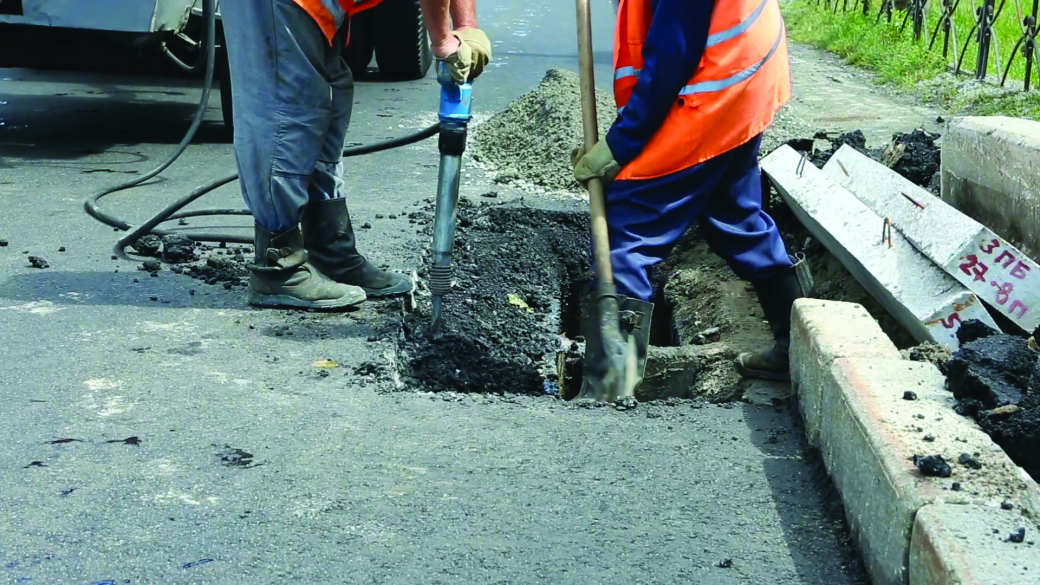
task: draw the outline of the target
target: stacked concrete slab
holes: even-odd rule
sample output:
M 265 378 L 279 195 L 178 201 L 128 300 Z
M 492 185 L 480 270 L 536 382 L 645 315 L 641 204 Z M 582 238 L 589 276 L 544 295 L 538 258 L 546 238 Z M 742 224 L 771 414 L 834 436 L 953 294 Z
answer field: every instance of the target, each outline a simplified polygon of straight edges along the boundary
M 840 493 L 853 536 L 857 541 L 875 585 L 1013 584 L 1020 585 L 1040 583 L 1040 549 L 1036 543 L 1040 488 L 972 421 L 954 414 L 952 396 L 944 388 L 944 376 L 931 364 L 903 361 L 875 322 L 859 305 L 804 299 L 795 304 L 792 320 L 792 376 L 808 431 Z M 926 477 L 916 467 L 911 457 L 942 455 L 952 466 L 948 477 Z M 981 463 L 980 470 L 956 463 L 960 454 L 970 453 Z M 1024 543 L 1010 537 L 1020 529 L 1025 529 Z M 915 400 L 905 400 L 906 392 L 913 392 Z
M 825 175 L 848 190 L 879 216 L 889 218 L 892 224 L 919 251 L 983 300 L 1023 329 L 1032 332 L 1040 323 L 1040 266 L 1017 248 L 985 226 L 886 167 L 846 145 L 837 151 L 823 168 Z
M 1040 173 L 1037 168 L 1040 157 L 1040 122 L 997 116 L 955 118 L 949 122 L 943 139 L 941 169 L 942 197 L 959 210 L 986 225 L 1033 257 L 1040 255 Z
M 996 327 L 977 296 L 915 249 L 897 230 L 892 228 L 890 238 L 881 240 L 885 221 L 858 198 L 803 158 L 797 151 L 784 145 L 761 161 L 763 170 L 800 221 L 918 341 L 933 341 L 954 349 L 958 347 L 956 332 L 964 321 L 977 319 Z

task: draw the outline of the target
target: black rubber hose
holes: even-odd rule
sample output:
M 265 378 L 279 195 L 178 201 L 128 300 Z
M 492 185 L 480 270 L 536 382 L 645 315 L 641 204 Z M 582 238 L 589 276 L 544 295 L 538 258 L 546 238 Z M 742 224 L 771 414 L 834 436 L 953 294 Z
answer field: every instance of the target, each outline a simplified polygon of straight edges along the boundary
M 229 215 L 252 215 L 247 209 L 212 209 L 176 213 L 181 209 L 206 194 L 237 180 L 239 175 L 235 174 L 218 179 L 198 188 L 162 210 L 136 228 L 127 222 L 102 210 L 99 204 L 100 200 L 108 195 L 139 186 L 162 173 L 180 157 L 191 143 L 201 125 L 208 105 L 214 77 L 216 46 L 216 0 L 203 0 L 204 46 L 206 69 L 202 95 L 195 116 L 187 133 L 173 153 L 157 167 L 142 176 L 130 181 L 106 188 L 89 197 L 84 204 L 85 211 L 99 222 L 117 229 L 131 232 L 118 241 L 113 251 L 118 257 L 129 259 L 124 249 L 148 233 L 160 236 L 178 233 L 154 228 L 167 221 L 189 217 Z M 383 151 L 416 143 L 439 134 L 440 127 L 439 122 L 416 133 L 378 143 L 344 149 L 343 157 L 354 157 Z M 221 233 L 184 233 L 195 242 L 225 242 L 251 244 L 253 237 Z

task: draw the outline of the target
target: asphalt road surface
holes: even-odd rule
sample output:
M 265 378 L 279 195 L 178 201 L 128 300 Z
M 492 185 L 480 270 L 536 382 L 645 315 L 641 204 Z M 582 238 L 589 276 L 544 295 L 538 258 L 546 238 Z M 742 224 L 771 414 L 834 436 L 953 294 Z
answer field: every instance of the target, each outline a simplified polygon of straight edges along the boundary
M 0 69 L 0 237 L 10 244 L 0 248 L 0 558 L 0 583 L 670 583 L 841 584 L 866 582 L 841 520 L 841 506 L 804 442 L 791 405 L 643 406 L 628 412 L 579 409 L 545 398 L 463 397 L 385 391 L 353 367 L 387 360 L 387 343 L 377 339 L 386 315 L 369 307 L 342 315 L 249 310 L 242 290 L 209 285 L 165 270 L 155 279 L 110 255 L 117 234 L 84 215 L 80 204 L 90 192 L 155 166 L 182 137 L 199 94 L 198 82 L 171 78 Z M 480 19 L 496 43 L 496 64 L 477 85 L 477 110 L 485 117 L 535 86 L 549 66 L 576 68 L 573 9 L 568 2 L 481 0 Z M 436 191 L 436 143 L 430 142 L 349 161 L 350 204 L 358 224 L 372 222 L 360 235 L 362 250 L 375 262 L 408 271 L 417 269 L 418 250 L 427 245 L 406 220 L 377 219 L 375 215 L 406 212 Z M 159 182 L 106 200 L 105 208 L 138 222 L 192 187 L 234 170 L 232 148 L 222 140 L 217 97 L 196 144 Z M 437 85 L 429 78 L 417 83 L 361 83 L 349 141 L 370 142 L 421 128 L 435 121 Z M 611 9 L 601 0 L 595 21 L 600 85 L 609 83 Z M 204 207 L 240 207 L 239 194 L 232 185 L 207 198 Z M 476 169 L 466 175 L 462 194 L 477 198 L 491 183 Z M 557 206 L 575 203 L 526 194 L 527 205 Z M 311 365 L 325 358 L 341 365 L 326 376 Z M 30 268 L 29 255 L 44 257 L 51 268 Z M 502 199 L 514 201 L 524 194 L 497 187 Z M 237 218 L 208 223 L 248 225 Z

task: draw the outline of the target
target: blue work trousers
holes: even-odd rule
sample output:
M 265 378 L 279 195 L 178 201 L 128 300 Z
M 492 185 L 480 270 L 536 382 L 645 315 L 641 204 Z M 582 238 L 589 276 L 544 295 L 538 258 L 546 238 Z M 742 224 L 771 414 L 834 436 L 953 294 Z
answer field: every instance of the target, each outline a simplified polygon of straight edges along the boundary
M 792 265 L 775 223 L 762 209 L 762 187 L 758 156 L 761 137 L 693 167 L 657 179 L 614 181 L 606 190 L 606 210 L 611 242 L 611 253 L 615 283 L 619 293 L 646 301 L 652 300 L 653 292 L 648 270 L 665 259 L 679 239 L 696 221 L 702 235 L 712 250 L 724 259 L 740 278 L 748 280 L 765 279 Z
M 270 232 L 281 233 L 298 225 L 304 206 L 310 201 L 343 197 L 342 154 L 353 102 L 353 77 L 340 52 L 345 43 L 348 26 L 345 18 L 339 23 L 340 33 L 331 45 L 313 18 L 291 0 L 222 0 L 221 9 L 232 84 L 235 152 L 243 197 L 257 224 Z

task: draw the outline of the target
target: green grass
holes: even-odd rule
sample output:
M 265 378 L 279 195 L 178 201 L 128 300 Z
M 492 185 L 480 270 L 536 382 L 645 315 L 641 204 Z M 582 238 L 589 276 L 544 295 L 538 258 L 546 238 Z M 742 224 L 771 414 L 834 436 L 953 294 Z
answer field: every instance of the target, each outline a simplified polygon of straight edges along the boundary
M 892 23 L 883 18 L 877 23 L 877 12 L 881 0 L 873 0 L 871 13 L 868 17 L 859 12 L 834 12 L 815 0 L 789 0 L 783 7 L 790 37 L 795 41 L 814 45 L 835 53 L 851 63 L 877 72 L 882 79 L 904 89 L 913 90 L 955 112 L 983 115 L 1002 114 L 1040 119 L 1040 84 L 1034 63 L 1032 90 L 1028 92 L 1004 92 L 947 79 L 947 64 L 955 62 L 972 26 L 971 0 L 962 0 L 954 16 L 958 45 L 944 61 L 942 54 L 942 32 L 932 50 L 928 51 L 928 43 L 941 13 L 941 0 L 931 0 L 924 39 L 915 42 L 911 35 L 912 23 L 908 23 L 906 31 L 900 32 L 905 12 L 895 11 Z M 1010 57 L 1010 52 L 1020 35 L 1015 0 L 1010 0 L 997 20 L 995 28 L 1000 55 L 1000 61 L 991 53 L 988 80 L 999 80 Z M 1025 61 L 1019 53 L 1012 66 L 1007 84 L 1009 89 L 1021 89 L 1025 70 Z M 962 67 L 969 72 L 975 68 L 977 45 L 970 43 Z

